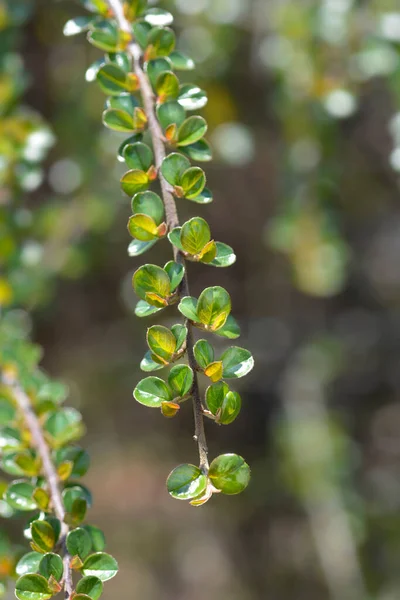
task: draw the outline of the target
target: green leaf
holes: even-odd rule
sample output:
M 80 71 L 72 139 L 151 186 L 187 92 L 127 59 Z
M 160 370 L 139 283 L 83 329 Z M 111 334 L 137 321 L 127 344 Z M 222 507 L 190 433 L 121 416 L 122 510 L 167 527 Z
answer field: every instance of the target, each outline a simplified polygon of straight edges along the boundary
M 248 374 L 252 369 L 254 365 L 254 360 L 251 354 L 248 350 L 238 347 L 231 347 L 224 352 L 221 357 L 221 360 L 223 364 L 223 378 L 239 378 Z
M 182 152 L 184 152 L 191 160 L 199 162 L 208 162 L 212 160 L 212 151 L 210 146 L 206 140 L 201 139 L 196 142 L 192 144 L 182 148 Z
M 180 185 L 183 190 L 185 198 L 190 199 L 195 199 L 203 190 L 205 186 L 206 182 L 206 177 L 204 172 L 201 168 L 197 167 L 191 167 L 185 171 L 181 178 Z
M 186 365 L 175 365 L 171 370 L 168 377 L 168 381 L 169 385 L 175 394 L 175 396 L 182 397 L 186 396 L 190 391 L 192 387 L 194 378 L 192 369 Z
M 77 446 L 73 447 L 68 447 L 62 448 L 55 452 L 57 466 L 63 462 L 67 461 L 71 461 L 73 465 L 72 471 L 70 477 L 74 478 L 81 477 L 86 474 L 89 468 L 90 464 L 90 458 L 88 453 L 83 449 Z
M 50 497 L 48 493 L 45 489 L 41 488 L 36 488 L 33 494 L 33 499 L 35 500 L 38 507 L 39 508 L 44 511 L 47 511 L 48 508 L 50 503 Z
M 77 35 L 84 32 L 88 30 L 90 26 L 94 21 L 93 17 L 85 16 L 81 16 L 70 19 L 66 22 L 63 29 L 63 35 L 68 37 Z
M 199 110 L 206 105 L 208 100 L 205 92 L 197 86 L 192 84 L 185 84 L 181 86 L 178 101 L 185 110 Z
M 202 192 L 198 195 L 193 198 L 189 199 L 193 201 L 200 204 L 208 204 L 212 202 L 213 201 L 213 197 L 211 192 L 208 188 L 204 188 Z
M 112 23 L 108 21 L 103 21 L 101 27 L 98 23 L 95 28 L 89 31 L 87 38 L 90 43 L 97 48 L 106 52 L 113 52 L 117 51 L 119 39 L 118 30 Z
M 64 505 L 68 513 L 72 524 L 77 525 L 82 522 L 86 514 L 87 506 L 91 504 L 91 498 L 87 491 L 83 486 L 74 485 L 65 489 L 62 494 Z
M 137 304 L 135 308 L 135 315 L 140 318 L 143 318 L 151 315 L 162 310 L 162 308 L 151 305 L 147 302 L 143 300 L 140 300 Z
M 152 355 L 150 351 L 147 351 L 140 364 L 140 368 L 145 372 L 151 372 L 159 370 L 167 366 L 163 363 L 157 362 L 153 360 Z
M 52 576 L 57 580 L 55 581 L 60 581 L 63 575 L 63 562 L 61 558 L 58 554 L 50 553 L 46 553 L 41 559 L 39 566 L 39 570 L 40 574 L 44 576 L 48 580 Z
M 180 185 L 181 179 L 183 175 L 190 167 L 190 163 L 188 159 L 181 154 L 177 153 L 172 153 L 165 158 L 162 164 L 161 169 L 162 174 L 168 183 L 174 186 Z
M 139 142 L 134 144 L 128 144 L 124 149 L 123 153 L 125 160 L 127 164 L 130 169 L 139 170 L 147 172 L 153 164 L 154 158 L 152 150 L 144 143 Z
M 190 71 L 195 68 L 195 64 L 193 60 L 185 54 L 179 51 L 175 50 L 169 54 L 169 59 L 173 67 L 175 70 Z
M 115 64 L 107 63 L 97 72 L 96 78 L 103 92 L 111 96 L 117 96 L 126 91 L 133 91 L 132 84 L 125 71 Z
M 187 327 L 181 324 L 176 324 L 171 327 L 171 330 L 176 340 L 176 352 L 180 351 L 184 345 L 187 337 L 188 331 Z
M 138 240 L 134 240 L 129 244 L 128 249 L 128 255 L 132 257 L 135 257 L 141 255 L 151 248 L 158 240 L 158 238 L 148 242 L 143 242 Z
M 132 135 L 125 139 L 120 145 L 118 149 L 118 160 L 121 162 L 125 161 L 124 155 L 123 154 L 124 150 L 127 145 L 132 144 L 139 142 L 143 139 L 143 133 L 139 132 Z
M 183 279 L 185 273 L 185 269 L 183 265 L 170 260 L 164 267 L 164 269 L 168 275 L 170 282 L 171 291 L 174 291 L 179 285 Z
M 212 330 L 218 330 L 223 326 L 231 310 L 231 301 L 228 292 L 223 288 L 219 286 L 206 288 L 201 294 L 198 300 L 197 308 L 197 312 L 200 322 Z
M 147 330 L 147 342 L 150 349 L 156 356 L 161 358 L 166 363 L 170 362 L 176 350 L 176 339 L 172 332 L 166 327 L 158 325 L 154 325 Z
M 61 405 L 67 398 L 69 394 L 68 386 L 60 382 L 53 381 L 53 382 L 48 381 L 41 386 L 36 398 L 41 401 L 50 401 L 56 404 Z
M 164 72 L 171 70 L 171 66 L 168 60 L 164 58 L 156 58 L 158 59 L 150 60 L 147 64 L 147 74 L 154 89 L 155 88 L 158 77 Z
M 180 104 L 174 101 L 170 101 L 162 104 L 157 107 L 157 113 L 158 119 L 165 130 L 170 124 L 175 124 L 179 127 L 184 121 L 186 116 L 186 112 L 180 105 Z
M 48 600 L 53 594 L 49 588 L 47 580 L 43 576 L 35 574 L 27 574 L 18 579 L 15 585 L 15 595 L 20 600 Z
M 112 578 L 118 573 L 118 564 L 114 558 L 106 553 L 98 552 L 88 557 L 85 561 L 82 570 L 83 576 L 95 576 L 103 582 Z
M 133 23 L 133 31 L 135 39 L 143 50 L 146 48 L 147 44 L 148 36 L 151 30 L 152 30 L 152 26 L 148 23 L 142 19 Z
M 16 571 L 17 575 L 21 576 L 27 574 L 31 574 L 36 573 L 39 569 L 39 564 L 42 559 L 43 555 L 37 552 L 29 552 L 20 558 L 16 566 Z
M 201 369 L 206 369 L 208 365 L 214 361 L 214 350 L 210 343 L 203 339 L 195 343 L 194 350 L 194 355 L 196 360 L 198 364 Z
M 217 249 L 216 244 L 213 239 L 212 241 L 208 242 L 201 252 L 195 257 L 196 259 L 205 264 L 211 264 L 212 262 L 215 258 L 217 253 Z
M 149 23 L 153 26 L 167 26 L 173 23 L 173 17 L 171 13 L 163 9 L 159 8 L 150 8 L 146 13 L 144 17 L 145 21 Z
M 127 18 L 132 21 L 142 14 L 147 7 L 147 0 L 129 0 L 125 2 L 128 14 L 127 13 Z
M 178 309 L 181 313 L 184 316 L 188 319 L 194 322 L 199 322 L 199 318 L 197 312 L 197 299 L 193 297 L 186 296 L 179 302 Z
M 161 73 L 157 79 L 155 89 L 158 96 L 158 100 L 160 103 L 175 99 L 179 93 L 179 81 L 176 75 L 171 71 L 167 71 L 162 73 Z
M 204 492 L 207 486 L 207 478 L 198 467 L 190 464 L 182 464 L 174 469 L 169 475 L 167 481 L 167 487 L 168 491 L 173 498 L 181 500 L 189 500 L 198 496 Z
M 216 242 L 216 247 L 217 253 L 215 258 L 209 264 L 216 267 L 228 267 L 236 262 L 236 256 L 232 248 L 226 244 L 220 242 Z
M 50 524 L 53 529 L 55 536 L 56 544 L 59 539 L 59 537 L 61 533 L 61 522 L 55 517 L 48 515 L 43 520 Z M 31 521 L 31 524 L 35 519 L 34 517 Z
M 10 427 L 2 427 L 0 430 L 0 451 L 9 451 L 21 449 L 23 448 L 25 444 L 22 441 L 20 433 L 17 429 Z
M 241 493 L 247 486 L 250 479 L 250 468 L 241 456 L 234 454 L 224 454 L 213 460 L 210 466 L 209 477 L 214 487 L 223 493 L 231 495 Z
M 171 29 L 162 27 L 154 27 L 149 33 L 147 37 L 147 43 L 148 47 L 147 50 L 149 54 L 148 58 L 164 57 L 169 55 L 174 49 L 175 45 L 175 34 Z
M 83 560 L 87 557 L 91 550 L 92 546 L 91 538 L 87 532 L 82 528 L 76 528 L 68 533 L 66 540 L 66 544 L 68 552 L 72 556 L 78 556 Z
M 232 315 L 229 315 L 225 323 L 221 328 L 214 332 L 216 335 L 230 339 L 235 339 L 240 336 L 240 329 L 239 325 L 236 320 Z
M 158 195 L 151 191 L 145 191 L 147 192 L 142 192 L 135 195 L 132 201 L 132 209 L 133 213 L 145 214 L 153 218 L 153 219 L 157 225 L 161 224 L 163 222 L 165 213 L 163 201 L 161 199 Z
M 177 227 L 168 233 L 168 238 L 171 243 L 172 244 L 177 248 L 183 252 L 184 252 L 183 246 L 182 246 L 180 238 L 181 231 L 181 227 Z
M 111 96 L 107 99 L 106 104 L 107 109 L 114 109 L 121 110 L 128 114 L 131 118 L 135 110 L 139 105 L 136 99 L 132 94 L 128 93 L 122 93 L 116 96 Z M 128 141 L 126 145 L 128 145 Z
M 140 403 L 146 406 L 156 408 L 161 406 L 162 402 L 167 401 L 167 402 L 173 400 L 171 391 L 167 385 L 162 379 L 152 376 L 150 376 L 140 381 L 134 391 L 134 398 Z
M 76 586 L 76 592 L 79 594 L 84 594 L 88 596 L 93 600 L 98 600 L 102 594 L 103 588 L 103 584 L 101 580 L 96 576 L 86 576 L 79 580 Z
M 207 388 L 206 395 L 206 403 L 209 410 L 216 418 L 216 423 L 228 425 L 233 422 L 239 414 L 241 407 L 241 399 L 238 393 L 230 391 L 228 385 L 224 382 L 218 382 Z
M 129 218 L 128 224 L 128 230 L 131 235 L 137 239 L 144 242 L 148 242 L 155 239 L 159 238 L 157 225 L 152 218 L 144 214 L 137 214 Z
M 137 170 L 131 170 L 124 174 L 120 181 L 123 191 L 129 196 L 133 196 L 138 193 L 147 190 L 150 182 L 148 174 L 143 171 Z
M 17 453 L 13 452 L 2 455 L 4 456 L 1 459 L 1 468 L 7 473 L 16 476 L 32 476 L 38 474 L 38 464 L 29 450 Z
M 120 132 L 124 132 L 129 133 L 135 130 L 134 124 L 132 116 L 123 110 L 113 109 L 110 108 L 103 112 L 102 119 L 104 125 L 110 129 Z
M 123 69 L 126 73 L 130 73 L 132 69 L 131 59 L 130 55 L 126 52 L 118 52 L 114 53 L 110 53 L 107 55 L 108 61 L 118 66 Z
M 9 485 L 4 494 L 4 498 L 9 505 L 13 508 L 20 511 L 26 511 L 35 510 L 37 507 L 36 501 L 31 497 L 35 489 L 33 485 L 25 481 L 21 480 L 22 481 L 15 481 Z
M 192 255 L 196 255 L 199 254 L 210 240 L 211 238 L 210 228 L 205 220 L 199 217 L 194 217 L 185 223 L 182 227 L 180 235 L 180 240 L 184 251 Z
M 91 539 L 93 550 L 97 552 L 103 551 L 105 547 L 105 537 L 103 531 L 97 527 L 90 525 L 83 525 L 83 529 L 85 529 L 89 535 Z
M 0 401 L 0 425 L 4 426 L 8 424 L 13 421 L 16 415 L 16 410 L 14 406 L 7 400 L 2 398 Z
M 53 528 L 49 522 L 42 520 L 36 520 L 31 523 L 31 534 L 32 540 L 35 544 L 37 550 L 46 553 L 52 550 L 54 546 L 56 541 L 56 537 L 55 532 Z
M 179 128 L 178 133 L 178 146 L 188 146 L 197 142 L 204 136 L 207 131 L 207 124 L 204 118 L 197 116 L 192 116 L 187 119 L 184 122 Z
M 168 298 L 171 293 L 171 284 L 169 276 L 165 270 L 155 265 L 148 264 L 139 268 L 133 275 L 133 286 L 136 293 L 141 299 L 145 300 L 150 304 L 160 307 L 154 301 L 148 294 L 155 294 L 162 299 Z
M 44 430 L 48 435 L 54 447 L 59 447 L 64 445 L 81 437 L 83 431 L 82 416 L 77 410 L 69 407 L 60 409 L 49 414 L 49 415 L 44 425 Z

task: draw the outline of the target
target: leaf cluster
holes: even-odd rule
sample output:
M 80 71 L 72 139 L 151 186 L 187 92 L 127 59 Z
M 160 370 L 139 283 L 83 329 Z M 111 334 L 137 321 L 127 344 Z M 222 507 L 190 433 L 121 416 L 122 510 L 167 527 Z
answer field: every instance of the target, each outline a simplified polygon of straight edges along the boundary
M 86 514 L 92 503 L 91 492 L 79 481 L 88 471 L 90 462 L 88 453 L 76 443 L 85 431 L 80 413 L 75 409 L 63 406 L 68 394 L 66 386 L 47 377 L 39 367 L 42 352 L 25 338 L 23 329 L 10 312 L 4 316 L 0 324 L 0 468 L 13 479 L 5 487 L 2 494 L 2 516 L 10 517 L 28 515 L 28 521 L 23 534 L 30 544 L 31 551 L 21 556 L 14 567 L 17 578 L 15 594 L 21 600 L 47 600 L 64 588 L 66 567 L 81 575 L 74 592 L 76 598 L 83 593 L 86 599 L 99 600 L 104 582 L 113 577 L 119 570 L 114 557 L 104 552 L 105 540 L 103 532 L 93 525 L 85 524 Z M 22 393 L 29 397 L 31 409 L 42 429 L 44 441 L 48 447 L 52 464 L 57 476 L 62 498 L 64 515 L 62 520 L 56 507 L 52 489 L 31 429 L 27 425 L 26 416 L 16 400 L 16 393 Z M 19 392 L 9 381 L 16 381 L 23 391 Z
M 170 328 L 155 324 L 147 330 L 147 351 L 141 363 L 142 371 L 151 372 L 167 368 L 170 372 L 163 378 L 151 375 L 141 380 L 134 389 L 134 398 L 142 405 L 160 409 L 165 417 L 175 417 L 186 399 L 192 398 L 204 417 L 209 417 L 217 423 L 227 425 L 240 413 L 241 398 L 224 380 L 241 378 L 253 368 L 253 359 L 249 351 L 232 345 L 217 358 L 213 347 L 205 338 L 193 343 L 191 328 L 227 339 L 236 339 L 240 334 L 239 324 L 231 314 L 231 300 L 228 292 L 220 286 L 205 288 L 198 298 L 189 296 L 185 261 L 199 262 L 215 267 L 229 267 L 237 260 L 233 248 L 213 239 L 208 223 L 201 217 L 192 218 L 179 227 L 171 216 L 177 200 L 184 199 L 200 204 L 210 203 L 213 199 L 212 193 L 206 186 L 206 175 L 202 168 L 193 163 L 210 161 L 213 155 L 205 137 L 208 127 L 204 117 L 191 113 L 205 107 L 207 94 L 195 84 L 180 82 L 180 72 L 193 70 L 194 62 L 176 49 L 175 33 L 170 28 L 174 17 L 161 8 L 150 8 L 145 0 L 124 1 L 124 20 L 114 19 L 105 0 L 85 0 L 84 4 L 94 15 L 66 23 L 64 32 L 69 35 L 86 31 L 89 43 L 105 52 L 105 56 L 94 63 L 87 72 L 87 79 L 96 82 L 107 97 L 103 117 L 104 126 L 127 136 L 120 145 L 118 157 L 128 168 L 121 180 L 121 188 L 131 199 L 132 214 L 128 222 L 128 230 L 133 239 L 128 250 L 130 257 L 140 256 L 161 240 L 169 240 L 174 259 L 162 266 L 147 263 L 136 270 L 132 280 L 133 288 L 139 298 L 135 311 L 138 317 L 147 317 L 175 305 L 185 321 Z M 246 487 L 249 479 L 249 468 L 242 458 L 233 454 L 222 455 L 208 465 L 204 440 L 199 442 L 200 466 L 180 465 L 170 475 L 166 485 L 172 497 L 189 500 L 195 505 L 203 504 L 214 493 L 237 494 Z M 198 374 L 203 374 L 210 384 L 202 400 L 199 396 Z M 161 185 L 158 190 L 151 189 L 157 182 Z

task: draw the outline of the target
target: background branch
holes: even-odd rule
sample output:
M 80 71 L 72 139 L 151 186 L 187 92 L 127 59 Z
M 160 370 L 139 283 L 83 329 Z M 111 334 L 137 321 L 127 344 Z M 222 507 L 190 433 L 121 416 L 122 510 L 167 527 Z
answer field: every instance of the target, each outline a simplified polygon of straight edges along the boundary
M 12 375 L 7 373 L 3 373 L 2 379 L 4 383 L 9 389 L 15 400 L 19 410 L 32 437 L 32 444 L 36 448 L 42 464 L 41 471 L 47 483 L 51 501 L 55 515 L 60 522 L 61 526 L 60 538 L 64 548 L 64 582 L 65 598 L 68 600 L 72 597 L 73 590 L 72 571 L 70 565 L 70 557 L 65 547 L 65 540 L 69 530 L 68 526 L 64 521 L 66 512 L 64 506 L 59 486 L 59 478 L 55 467 L 51 458 L 49 447 L 44 437 L 39 420 L 33 409 L 30 399 Z

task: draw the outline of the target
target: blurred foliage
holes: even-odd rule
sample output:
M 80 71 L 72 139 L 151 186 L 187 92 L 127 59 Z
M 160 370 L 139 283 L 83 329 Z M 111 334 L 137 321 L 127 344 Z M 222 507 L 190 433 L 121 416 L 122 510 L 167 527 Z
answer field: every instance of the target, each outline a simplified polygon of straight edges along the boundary
M 57 225 L 51 218 L 49 230 L 42 232 L 40 220 L 49 216 L 42 213 L 39 219 L 25 207 L 25 193 L 38 189 L 43 179 L 42 163 L 49 149 L 54 143 L 54 136 L 42 118 L 34 111 L 20 103 L 28 83 L 21 57 L 15 50 L 20 28 L 32 14 L 32 3 L 14 2 L 0 5 L 0 29 L 2 33 L 0 52 L 1 71 L 0 80 L 0 241 L 0 467 L 14 481 L 1 481 L 0 511 L 3 518 L 21 518 L 25 512 L 31 513 L 27 524 L 23 529 L 33 551 L 25 554 L 26 548 L 11 545 L 4 533 L 1 537 L 0 552 L 0 594 L 5 594 L 8 577 L 18 577 L 15 587 L 15 596 L 21 600 L 46 600 L 64 589 L 66 598 L 71 598 L 76 585 L 72 582 L 72 569 L 83 574 L 75 592 L 86 594 L 80 597 L 97 600 L 101 593 L 104 581 L 112 578 L 118 571 L 116 560 L 104 552 L 104 535 L 97 527 L 81 526 L 91 502 L 91 492 L 75 480 L 86 473 L 90 460 L 86 452 L 74 444 L 84 433 L 81 415 L 76 409 L 61 407 L 69 392 L 62 384 L 49 379 L 39 366 L 42 356 L 41 348 L 29 342 L 30 327 L 29 316 L 19 308 L 34 305 L 46 296 L 49 276 L 54 274 L 54 266 L 46 268 L 42 258 L 51 250 L 52 238 Z M 40 235 L 35 241 L 25 238 L 36 233 Z

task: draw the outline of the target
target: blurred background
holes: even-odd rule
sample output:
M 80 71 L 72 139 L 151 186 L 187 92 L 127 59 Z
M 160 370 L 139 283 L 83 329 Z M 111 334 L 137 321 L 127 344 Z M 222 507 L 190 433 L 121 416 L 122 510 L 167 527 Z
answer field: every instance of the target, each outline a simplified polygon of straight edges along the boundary
M 400 593 L 400 21 L 399 0 L 167 0 L 157 3 L 175 14 L 180 49 L 197 60 L 198 70 L 188 76 L 207 90 L 210 103 L 203 109 L 216 159 L 205 168 L 216 202 L 204 208 L 179 200 L 181 220 L 200 213 L 209 221 L 214 237 L 233 246 L 239 258 L 233 268 L 218 271 L 199 265 L 188 266 L 193 296 L 206 286 L 220 284 L 232 295 L 233 313 L 243 328 L 239 343 L 254 352 L 256 369 L 236 387 L 243 399 L 242 415 L 229 427 L 206 424 L 211 457 L 233 450 L 244 456 L 253 469 L 249 489 L 239 497 L 217 497 L 198 510 L 169 497 L 164 487 L 167 474 L 177 463 L 198 461 L 190 405 L 173 421 L 134 402 L 131 392 L 141 376 L 138 365 L 145 351 L 145 328 L 153 322 L 135 319 L 131 274 L 144 261 L 127 257 L 129 204 L 117 184 L 123 168 L 114 158 L 121 138 L 100 125 L 104 96 L 95 84 L 85 82 L 85 71 L 101 54 L 82 37 L 64 38 L 61 31 L 66 20 L 85 11 L 69 0 L 0 1 L 0 50 L 2 54 L 0 102 L 22 93 L 23 115 L 34 121 L 38 133 L 13 165 L 20 188 L 14 238 L 1 235 L 0 251 L 19 255 L 10 290 L 0 276 L 0 295 L 30 310 L 33 339 L 45 347 L 44 369 L 70 384 L 71 403 L 83 412 L 88 432 L 84 442 L 92 457 L 92 466 L 86 480 L 95 498 L 89 521 L 105 529 L 109 550 L 119 561 L 121 574 L 106 586 L 105 598 L 123 597 L 164 600 L 398 600 Z M 12 162 L 0 124 L 0 176 Z M 145 259 L 160 265 L 166 259 L 167 243 L 162 242 Z M 162 322 L 169 326 L 177 319 L 166 311 Z M 6 204 L 8 191 L 2 189 L 0 203 Z M 38 163 L 51 146 L 44 164 Z

